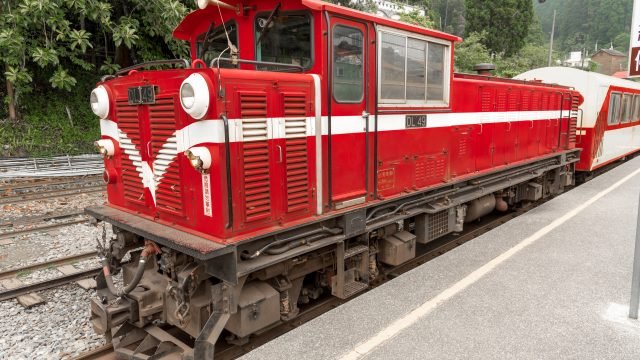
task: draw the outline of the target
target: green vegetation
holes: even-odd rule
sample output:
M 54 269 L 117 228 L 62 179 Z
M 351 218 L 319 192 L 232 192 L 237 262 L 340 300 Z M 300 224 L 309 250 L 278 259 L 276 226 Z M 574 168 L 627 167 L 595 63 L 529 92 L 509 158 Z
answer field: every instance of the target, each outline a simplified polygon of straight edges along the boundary
M 27 154 L 40 155 L 86 152 L 98 132 L 98 123 L 88 108 L 88 94 L 102 74 L 112 73 L 119 68 L 151 59 L 185 57 L 188 50 L 186 44 L 173 40 L 172 30 L 194 4 L 187 0 L 165 0 L 161 1 L 129 0 L 2 0 L 0 19 L 0 81 L 3 85 L 0 92 L 4 105 L 0 111 L 0 156 Z

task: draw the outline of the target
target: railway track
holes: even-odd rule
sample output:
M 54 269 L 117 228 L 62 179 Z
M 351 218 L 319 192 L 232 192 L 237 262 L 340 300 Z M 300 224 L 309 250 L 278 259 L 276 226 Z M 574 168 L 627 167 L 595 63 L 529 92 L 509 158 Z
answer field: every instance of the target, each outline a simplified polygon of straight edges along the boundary
M 0 185 L 0 196 L 16 193 L 36 190 L 40 188 L 54 187 L 75 186 L 83 184 L 94 184 L 103 182 L 101 176 L 83 176 L 85 177 L 66 179 L 54 178 L 43 178 L 29 179 L 17 181 L 13 181 Z
M 11 229 L 0 232 L 0 240 L 11 238 L 21 235 L 54 229 L 87 222 L 90 219 L 84 215 L 84 211 L 80 209 L 67 212 L 52 214 L 34 216 L 0 223 L 0 229 Z M 65 220 L 52 223 L 43 223 L 52 220 Z
M 70 189 L 52 190 L 33 192 L 17 195 L 13 195 L 0 197 L 0 205 L 9 204 L 13 204 L 32 201 L 37 201 L 54 198 L 67 197 L 75 195 L 85 194 L 98 192 L 102 192 L 106 189 L 104 185 L 90 185 Z
M 67 265 L 77 262 L 94 258 L 97 252 L 91 252 L 83 253 L 49 261 L 13 269 L 0 272 L 0 281 L 11 279 L 16 279 L 22 274 L 27 274 L 36 271 L 46 269 L 57 269 L 61 274 L 61 276 L 51 279 L 29 284 L 26 284 L 8 289 L 0 292 L 0 301 L 8 300 L 32 293 L 56 287 L 76 281 L 96 276 L 101 271 L 101 267 L 92 268 L 87 270 L 63 271 L 61 267 Z
M 427 262 L 479 236 L 540 205 L 547 201 L 542 201 L 526 208 L 517 209 L 504 214 L 489 216 L 481 223 L 468 225 L 466 230 L 458 235 L 448 235 L 429 244 L 420 247 L 418 255 L 410 261 L 401 265 L 384 269 L 377 281 L 373 282 L 367 290 L 349 299 L 345 300 L 326 295 L 327 296 L 311 305 L 301 307 L 299 315 L 294 320 L 278 324 L 256 336 L 252 336 L 247 344 L 239 345 L 231 345 L 221 340 L 216 346 L 216 359 L 228 360 L 237 358 L 283 334 L 298 327 L 330 310 L 339 306 Z M 75 359 L 97 359 L 90 356 L 91 351 L 80 356 Z M 111 356 L 116 357 L 111 348 Z

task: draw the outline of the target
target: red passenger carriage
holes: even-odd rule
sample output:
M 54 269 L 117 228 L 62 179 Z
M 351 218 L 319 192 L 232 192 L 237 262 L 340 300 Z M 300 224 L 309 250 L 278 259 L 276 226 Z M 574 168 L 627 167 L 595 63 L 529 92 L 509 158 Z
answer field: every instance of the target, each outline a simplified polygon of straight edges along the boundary
M 108 333 L 121 324 L 116 336 L 119 353 L 141 358 L 159 349 L 141 348 L 161 340 L 184 357 L 209 355 L 223 327 L 237 342 L 277 322 L 293 320 L 303 299 L 326 290 L 344 299 L 366 288 L 381 267 L 398 265 L 415 257 L 417 246 L 462 229 L 465 224 L 491 212 L 558 193 L 571 184 L 579 151 L 575 146 L 575 127 L 580 95 L 568 87 L 452 72 L 455 36 L 385 19 L 316 0 L 286 1 L 203 2 L 203 9 L 190 13 L 174 32 L 175 38 L 190 41 L 192 57 L 181 69 L 146 71 L 144 63 L 104 79 L 92 94 L 92 108 L 101 118 L 102 138 L 97 144 L 105 158 L 108 204 L 87 210 L 92 216 L 112 224 L 117 231 L 106 254 L 105 268 L 116 269 L 126 250 L 145 244 L 145 250 L 132 252 L 142 262 L 123 265 L 126 289 L 117 292 L 107 274 L 99 282 L 106 297 L 120 296 L 119 304 L 92 302 L 92 319 L 97 331 Z M 179 329 L 195 341 L 186 348 L 154 323 Z

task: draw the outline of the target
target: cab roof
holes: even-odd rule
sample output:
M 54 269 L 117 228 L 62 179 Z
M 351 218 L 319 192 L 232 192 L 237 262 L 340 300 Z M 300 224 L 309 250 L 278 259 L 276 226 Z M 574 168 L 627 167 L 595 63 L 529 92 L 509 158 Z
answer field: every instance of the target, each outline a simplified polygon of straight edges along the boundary
M 300 0 L 301 4 L 314 11 L 327 11 L 345 16 L 366 20 L 377 24 L 411 32 L 454 42 L 460 42 L 461 38 L 457 36 L 434 30 L 429 29 L 395 20 L 381 17 L 360 11 L 318 0 Z M 173 32 L 174 38 L 182 40 L 190 40 L 194 30 L 198 25 L 216 15 L 217 7 L 212 5 L 202 10 L 198 9 L 188 14 L 176 28 Z M 237 1 L 225 1 L 231 5 L 236 5 Z M 230 11 L 224 9 L 221 11 Z

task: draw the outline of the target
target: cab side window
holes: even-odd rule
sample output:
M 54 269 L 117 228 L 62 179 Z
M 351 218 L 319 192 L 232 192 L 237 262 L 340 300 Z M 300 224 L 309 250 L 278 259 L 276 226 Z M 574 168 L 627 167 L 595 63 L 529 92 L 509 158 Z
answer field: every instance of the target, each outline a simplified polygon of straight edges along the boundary
M 363 33 L 358 29 L 340 25 L 336 25 L 333 30 L 333 95 L 336 101 L 341 102 L 360 102 L 363 97 Z

